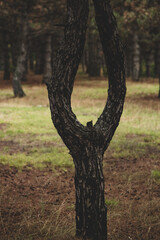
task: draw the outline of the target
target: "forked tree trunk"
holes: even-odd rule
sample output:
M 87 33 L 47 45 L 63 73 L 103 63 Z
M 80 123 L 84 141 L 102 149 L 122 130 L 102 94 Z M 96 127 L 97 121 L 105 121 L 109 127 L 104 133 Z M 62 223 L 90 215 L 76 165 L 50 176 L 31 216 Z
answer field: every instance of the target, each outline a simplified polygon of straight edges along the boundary
M 44 63 L 43 78 L 42 82 L 44 83 L 50 80 L 52 72 L 51 60 L 52 50 L 52 39 L 51 35 L 48 34 L 46 37 L 45 50 L 44 58 L 45 56 Z
M 124 58 L 122 49 L 117 31 L 117 25 L 108 0 L 93 0 L 96 13 L 96 20 L 98 27 L 107 65 L 109 80 L 109 86 L 107 103 L 102 113 L 94 126 L 92 125 L 92 121 L 87 123 L 87 126 L 82 125 L 77 119 L 71 108 L 71 96 L 75 77 L 82 54 L 84 46 L 86 29 L 88 14 L 88 0 L 67 0 L 68 16 L 68 21 L 65 28 L 65 32 L 64 41 L 56 57 L 51 82 L 48 82 L 47 85 L 51 114 L 53 122 L 59 134 L 70 151 L 74 161 L 75 167 L 76 212 L 76 235 L 84 239 L 103 240 L 107 240 L 107 209 L 105 204 L 104 193 L 103 158 L 104 151 L 106 150 L 119 123 L 120 117 L 122 113 L 125 94 Z
M 21 97 L 25 96 L 25 94 L 23 90 L 21 85 L 21 81 L 23 80 L 25 72 L 26 72 L 26 68 L 27 52 L 27 45 L 28 27 L 28 18 L 26 14 L 23 18 L 22 29 L 22 36 L 21 41 L 20 52 L 17 61 L 17 63 L 13 78 L 13 86 L 14 96 L 17 97 Z

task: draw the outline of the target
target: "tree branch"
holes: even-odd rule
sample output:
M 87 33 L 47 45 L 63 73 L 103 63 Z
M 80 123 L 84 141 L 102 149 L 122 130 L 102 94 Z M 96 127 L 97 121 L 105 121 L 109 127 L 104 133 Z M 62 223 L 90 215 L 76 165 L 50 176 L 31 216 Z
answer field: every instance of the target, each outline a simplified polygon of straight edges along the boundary
M 126 91 L 125 81 L 124 58 L 123 50 L 118 33 L 116 21 L 111 8 L 109 0 L 93 0 L 95 8 L 95 15 L 96 21 L 98 28 L 103 49 L 108 72 L 109 83 L 108 96 L 107 102 L 105 107 L 102 113 L 96 123 L 95 128 L 100 130 L 104 136 L 105 142 L 104 150 L 106 149 L 118 125 L 123 109 L 124 100 Z

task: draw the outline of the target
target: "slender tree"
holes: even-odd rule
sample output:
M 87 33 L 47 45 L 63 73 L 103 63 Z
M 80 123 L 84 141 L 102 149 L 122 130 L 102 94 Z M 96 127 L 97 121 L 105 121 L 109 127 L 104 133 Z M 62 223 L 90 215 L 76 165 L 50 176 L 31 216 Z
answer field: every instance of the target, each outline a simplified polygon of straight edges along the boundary
M 93 0 L 96 14 L 96 20 L 98 27 L 108 70 L 109 82 L 108 97 L 106 105 L 102 113 L 93 127 L 92 121 L 88 122 L 86 126 L 82 125 L 77 119 L 71 108 L 71 96 L 75 77 L 82 54 L 84 46 L 88 14 L 88 0 L 67 0 L 67 4 L 68 16 L 67 23 L 65 28 L 64 41 L 59 50 L 54 64 L 53 77 L 47 82 L 47 86 L 52 120 L 59 134 L 68 148 L 75 164 L 75 180 L 76 202 L 76 235 L 84 239 L 101 240 L 106 240 L 107 236 L 107 208 L 105 204 L 104 193 L 103 159 L 103 155 L 108 146 L 117 127 L 122 113 L 126 89 L 125 85 L 124 62 L 124 58 L 122 48 L 117 30 L 116 20 L 113 15 L 109 0 Z
M 22 26 L 22 37 L 21 41 L 20 52 L 18 56 L 16 68 L 13 77 L 13 88 L 14 96 L 17 97 L 21 97 L 25 96 L 25 94 L 23 90 L 21 85 L 21 81 L 23 80 L 25 73 L 26 69 L 26 65 L 25 65 L 27 57 L 27 46 L 28 28 L 28 15 L 26 14 L 24 14 L 22 18 L 23 23 Z
M 140 48 L 138 39 L 138 35 L 137 32 L 134 32 L 133 39 L 133 65 L 132 74 L 132 78 L 134 81 L 138 81 L 139 80 L 140 66 Z

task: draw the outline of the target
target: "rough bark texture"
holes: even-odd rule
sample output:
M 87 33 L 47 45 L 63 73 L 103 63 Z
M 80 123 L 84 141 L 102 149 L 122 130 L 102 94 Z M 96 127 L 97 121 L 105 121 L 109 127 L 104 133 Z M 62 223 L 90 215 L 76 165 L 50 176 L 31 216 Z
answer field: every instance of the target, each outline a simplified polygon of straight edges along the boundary
M 139 44 L 138 40 L 139 41 L 137 32 L 135 32 L 133 38 L 133 67 L 132 74 L 132 78 L 134 81 L 138 81 L 139 80 L 140 64 L 140 48 Z
M 24 75 L 26 71 L 26 67 L 27 51 L 27 45 L 28 27 L 28 19 L 26 14 L 23 19 L 22 28 L 22 36 L 21 41 L 20 52 L 17 61 L 17 63 L 13 78 L 13 86 L 14 96 L 17 97 L 21 97 L 25 96 L 25 94 L 23 90 L 21 85 L 21 81 L 24 79 Z
M 46 39 L 45 49 L 45 53 L 44 66 L 43 77 L 43 81 L 42 79 L 43 83 L 44 83 L 50 80 L 52 72 L 51 60 L 52 48 L 52 44 L 51 46 L 52 40 L 52 39 L 51 35 L 47 35 L 45 41 Z
M 107 209 L 105 204 L 104 193 L 103 158 L 104 151 L 106 150 L 119 123 L 120 117 L 122 113 L 125 94 L 124 58 L 122 49 L 117 31 L 117 25 L 108 0 L 93 0 L 96 13 L 96 19 L 105 56 L 108 70 L 109 82 L 108 98 L 104 110 L 94 126 L 92 125 L 92 121 L 87 123 L 87 126 L 82 125 L 77 119 L 71 108 L 71 96 L 75 77 L 82 54 L 84 46 L 86 29 L 88 14 L 88 0 L 67 0 L 68 14 L 68 19 L 65 31 L 64 40 L 58 53 L 55 62 L 51 82 L 47 83 L 51 114 L 53 122 L 59 134 L 70 151 L 74 161 L 75 167 L 76 212 L 76 235 L 84 239 L 103 240 L 107 240 Z

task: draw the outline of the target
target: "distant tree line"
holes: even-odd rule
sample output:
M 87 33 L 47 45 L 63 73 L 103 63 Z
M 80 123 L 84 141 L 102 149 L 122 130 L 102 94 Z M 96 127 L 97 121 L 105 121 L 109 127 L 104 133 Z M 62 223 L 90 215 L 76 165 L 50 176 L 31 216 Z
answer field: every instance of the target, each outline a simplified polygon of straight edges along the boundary
M 0 70 L 4 71 L 3 80 L 9 80 L 11 72 L 13 73 L 13 83 L 14 95 L 20 97 L 25 95 L 21 86 L 21 82 L 26 81 L 26 74 L 28 70 L 32 71 L 36 74 L 43 74 L 43 82 L 47 82 L 52 74 L 52 68 L 56 51 L 62 38 L 64 27 L 66 23 L 66 10 L 65 1 L 51 0 L 27 0 L 23 1 L 19 0 L 0 0 Z M 120 33 L 125 49 L 125 60 L 126 76 L 138 81 L 140 77 L 159 77 L 160 73 L 160 29 L 159 25 L 160 19 L 160 5 L 158 0 L 112 0 L 111 3 L 113 7 L 115 16 L 116 16 Z M 103 75 L 107 76 L 107 71 L 97 28 L 95 23 L 93 3 L 90 0 L 90 10 L 87 31 L 86 44 L 81 61 L 82 71 L 93 77 L 97 77 Z

